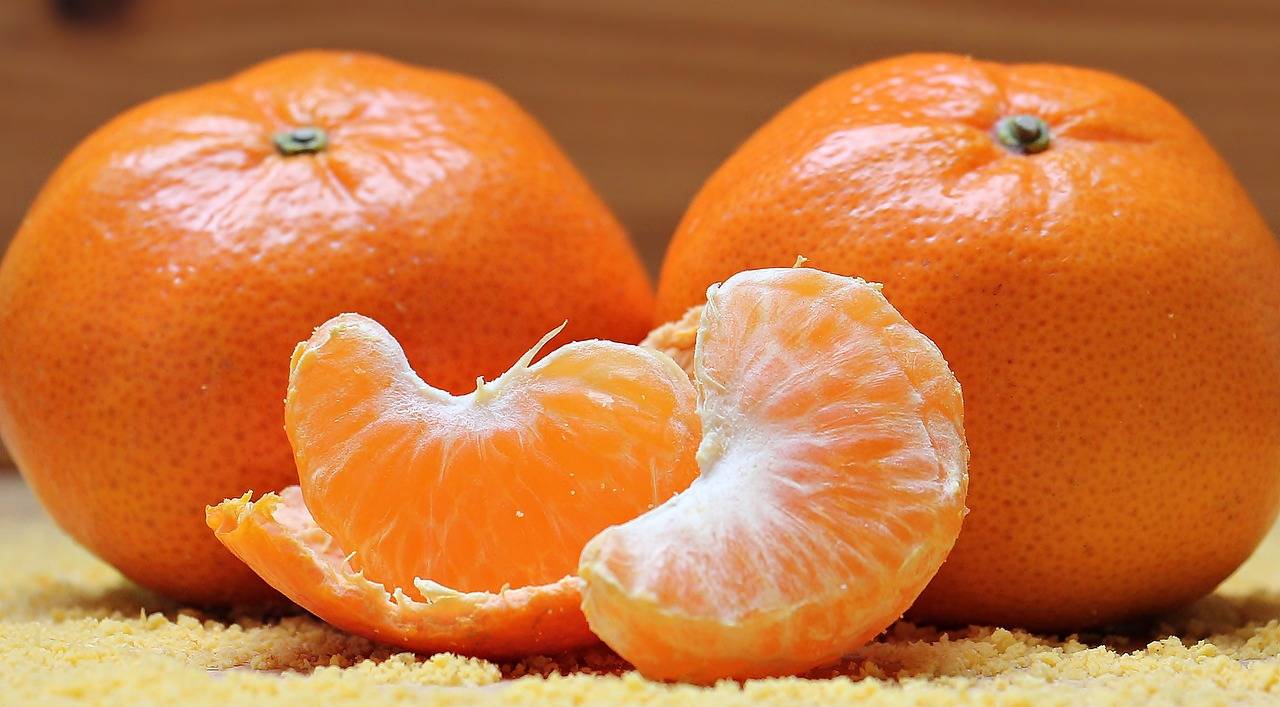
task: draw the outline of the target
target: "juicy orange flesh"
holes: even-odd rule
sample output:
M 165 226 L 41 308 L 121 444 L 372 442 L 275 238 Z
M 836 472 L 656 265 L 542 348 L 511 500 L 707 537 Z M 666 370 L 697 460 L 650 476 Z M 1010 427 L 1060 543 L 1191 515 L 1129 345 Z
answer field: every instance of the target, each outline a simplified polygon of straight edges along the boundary
M 421 578 L 462 591 L 488 591 L 553 582 L 574 572 L 582 545 L 600 530 L 656 506 L 686 486 L 696 473 L 692 453 L 699 435 L 691 385 L 674 363 L 651 352 L 608 342 L 571 343 L 530 368 L 522 365 L 469 395 L 455 397 L 429 387 L 414 375 L 395 341 L 375 323 L 352 317 L 330 321 L 294 353 L 285 422 L 294 448 L 307 507 L 368 578 L 415 595 L 414 579 Z
M 624 525 L 604 531 L 584 551 L 580 571 L 588 582 L 586 612 L 595 632 L 646 673 L 662 677 L 705 679 L 752 674 L 752 661 L 770 672 L 786 662 L 751 653 L 766 641 L 795 640 L 769 649 L 795 656 L 794 668 L 803 669 L 806 659 L 852 649 L 840 641 L 875 633 L 897 618 L 936 570 L 960 531 L 967 461 L 959 387 L 936 348 L 904 321 L 871 284 L 807 269 L 748 271 L 711 290 L 698 333 L 695 374 L 701 388 L 704 437 L 697 457 L 703 473 L 680 497 Z M 734 659 L 717 664 L 713 649 L 690 657 L 703 665 L 674 666 L 683 643 L 711 640 L 704 635 L 662 646 L 632 643 L 655 612 L 731 629 Z M 786 617 L 813 605 L 832 607 L 821 624 L 791 625 Z M 621 594 L 594 593 L 596 580 L 612 583 Z

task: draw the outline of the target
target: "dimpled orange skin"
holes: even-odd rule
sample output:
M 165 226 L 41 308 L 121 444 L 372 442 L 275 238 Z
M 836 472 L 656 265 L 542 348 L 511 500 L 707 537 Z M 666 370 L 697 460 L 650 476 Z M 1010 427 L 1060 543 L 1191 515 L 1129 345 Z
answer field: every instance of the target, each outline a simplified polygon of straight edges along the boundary
M 912 55 L 870 64 L 836 76 L 800 98 L 752 136 L 706 183 L 680 223 L 661 272 L 657 322 L 671 321 L 705 299 L 706 286 L 742 269 L 789 264 L 801 253 L 823 269 L 883 282 L 885 296 L 944 352 L 962 386 L 971 455 L 968 515 L 956 548 L 908 616 L 946 624 L 991 623 L 1064 631 L 1172 609 L 1209 591 L 1247 557 L 1275 518 L 1280 494 L 1280 247 L 1223 161 L 1179 111 L 1140 85 L 1097 71 L 1046 65 L 1006 66 L 946 55 Z M 1041 116 L 1051 128 L 1052 144 L 1039 154 L 1017 154 L 993 140 L 993 125 L 1011 113 Z
M 616 220 L 537 123 L 500 91 L 477 80 L 358 54 L 307 52 L 272 60 L 231 78 L 151 101 L 116 118 L 82 143 L 55 172 L 27 215 L 0 269 L 0 434 L 47 509 L 70 534 L 139 583 L 179 599 L 208 604 L 261 599 L 275 595 L 213 538 L 204 523 L 204 507 L 251 489 L 260 494 L 298 482 L 281 414 L 292 350 L 317 325 L 340 312 L 357 311 L 382 320 L 402 343 L 416 369 L 439 386 L 458 393 L 473 389 L 476 376 L 495 377 L 549 330 L 569 318 L 575 337 L 635 341 L 644 335 L 652 314 L 652 292 L 642 265 Z M 327 130 L 328 146 L 319 152 L 284 156 L 273 146 L 273 134 L 308 125 Z

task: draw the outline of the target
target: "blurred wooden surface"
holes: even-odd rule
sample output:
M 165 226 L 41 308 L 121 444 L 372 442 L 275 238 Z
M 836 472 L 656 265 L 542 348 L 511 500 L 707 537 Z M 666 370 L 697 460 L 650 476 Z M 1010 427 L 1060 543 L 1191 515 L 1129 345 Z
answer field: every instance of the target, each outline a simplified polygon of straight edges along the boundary
M 906 51 L 947 50 L 998 60 L 1075 63 L 1111 70 L 1145 83 L 1172 100 L 1196 121 L 1231 163 L 1274 229 L 1280 224 L 1280 0 L 1116 0 L 967 2 L 936 0 L 687 2 L 682 0 L 411 2 L 404 0 L 206 0 L 197 3 L 135 0 L 110 13 L 111 0 L 3 0 L 0 11 L 0 238 L 7 241 L 43 180 L 65 153 L 90 130 L 122 109 L 158 94 L 216 78 L 283 51 L 314 47 L 362 49 L 484 77 L 508 91 L 546 125 L 629 227 L 651 268 L 656 268 L 667 238 L 697 185 L 754 127 L 806 88 L 834 72 L 861 62 Z M 72 20 L 54 13 L 54 6 L 99 8 L 100 19 Z

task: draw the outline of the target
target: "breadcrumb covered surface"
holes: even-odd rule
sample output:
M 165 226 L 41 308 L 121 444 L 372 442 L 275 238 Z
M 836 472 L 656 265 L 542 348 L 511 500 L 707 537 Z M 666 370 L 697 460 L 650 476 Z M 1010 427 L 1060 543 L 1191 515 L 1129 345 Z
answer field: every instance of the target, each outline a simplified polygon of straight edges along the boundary
M 385 705 L 525 704 L 770 705 L 859 703 L 892 705 L 1011 704 L 1015 705 L 1272 703 L 1280 699 L 1280 532 L 1274 531 L 1252 559 L 1215 594 L 1180 612 L 1150 623 L 1079 636 L 1043 636 L 994 626 L 947 631 L 903 622 L 841 664 L 803 677 L 722 683 L 708 688 L 653 683 L 642 678 L 604 647 L 501 664 L 446 654 L 430 656 L 408 654 L 345 634 L 303 614 L 238 611 L 216 614 L 177 605 L 138 589 L 69 540 L 40 511 L 16 475 L 2 475 L 0 485 L 0 701 L 15 704 L 185 704 L 336 705 L 374 703 Z

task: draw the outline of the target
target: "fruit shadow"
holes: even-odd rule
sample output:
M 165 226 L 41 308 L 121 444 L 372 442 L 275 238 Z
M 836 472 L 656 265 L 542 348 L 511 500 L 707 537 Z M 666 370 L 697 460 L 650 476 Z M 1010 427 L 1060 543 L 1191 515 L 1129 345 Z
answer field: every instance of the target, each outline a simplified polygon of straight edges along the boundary
M 1051 653 L 1057 658 L 1081 651 L 1106 651 L 1121 655 L 1159 654 L 1171 638 L 1188 647 L 1201 643 L 1216 647 L 1221 654 L 1229 655 L 1280 618 L 1280 592 L 1257 592 L 1245 595 L 1210 595 L 1180 610 L 1155 617 L 1069 634 L 1052 634 L 987 626 L 935 627 L 899 621 L 875 641 L 837 663 L 812 671 L 804 677 L 817 679 L 839 677 L 857 680 L 871 678 L 892 681 L 938 678 L 992 678 L 1024 671 Z
M 837 663 L 811 671 L 801 677 L 811 679 L 847 678 L 855 681 L 870 678 L 894 682 L 916 679 L 958 677 L 993 678 L 1023 670 L 1045 653 L 1070 653 L 1083 650 L 1103 650 L 1125 655 L 1160 650 L 1155 644 L 1174 638 L 1188 647 L 1200 641 L 1218 647 L 1226 655 L 1272 621 L 1280 621 L 1280 593 L 1258 593 L 1240 596 L 1211 595 L 1179 611 L 1148 619 L 1071 634 L 1049 634 L 985 626 L 942 628 L 898 622 L 874 642 Z M 619 676 L 634 670 L 630 664 L 602 643 L 570 652 L 494 661 L 505 680 L 534 676 L 575 675 Z
M 1189 647 L 1200 642 L 1217 647 L 1226 656 L 1272 622 L 1280 620 L 1280 592 L 1259 592 L 1246 595 L 1211 595 L 1177 612 L 1071 634 L 1051 634 L 987 626 L 935 627 L 899 621 L 876 640 L 845 659 L 802 675 L 809 679 L 847 678 L 856 681 L 870 678 L 892 682 L 955 677 L 993 678 L 1025 670 L 1048 653 L 1063 654 L 1094 650 L 1126 655 L 1160 651 L 1170 637 Z M 553 656 L 534 656 L 515 661 L 497 662 L 505 679 L 562 674 L 620 675 L 632 671 L 630 664 L 602 644 L 586 649 Z
M 38 620 L 58 623 L 86 618 L 131 618 L 159 614 L 171 623 L 184 616 L 230 624 L 248 621 L 255 624 L 271 623 L 287 616 L 306 615 L 305 611 L 291 604 L 279 603 L 219 609 L 195 607 L 165 598 L 122 578 L 115 582 L 90 588 L 70 579 L 45 578 L 38 585 L 5 603 L 3 616 L 9 620 Z
M 949 677 L 992 678 L 1019 672 L 1048 653 L 1067 654 L 1085 650 L 1103 650 L 1125 655 L 1161 650 L 1157 645 L 1173 638 L 1188 647 L 1203 641 L 1228 656 L 1272 622 L 1280 621 L 1280 592 L 1257 592 L 1245 595 L 1214 594 L 1176 612 L 1144 620 L 1071 634 L 1048 634 L 993 627 L 931 627 L 900 620 L 880 637 L 845 659 L 801 676 L 812 679 L 847 678 L 855 681 L 870 678 L 892 682 Z M 195 609 L 154 594 L 125 580 L 91 589 L 69 580 L 51 579 L 5 608 L 6 620 L 38 619 L 59 623 L 88 617 L 106 618 L 160 615 L 172 623 L 183 616 L 245 626 L 268 626 L 290 616 L 324 625 L 296 606 L 243 607 L 227 610 Z M 570 652 L 493 661 L 505 679 L 558 674 L 621 675 L 632 671 L 631 665 L 602 644 Z M 403 650 L 370 642 L 355 657 L 380 662 Z
M 148 614 L 158 611 L 167 614 L 176 613 L 179 608 L 175 603 L 153 594 L 125 580 L 103 586 L 99 585 L 88 588 L 72 580 L 56 578 L 44 578 L 38 585 L 12 599 L 5 613 L 9 620 L 42 620 L 57 623 L 84 618 L 104 618 L 120 616 L 138 616 L 144 612 Z
M 1081 635 L 1081 640 L 1091 639 L 1117 652 L 1127 653 L 1144 651 L 1153 643 L 1175 638 L 1189 646 L 1201 642 L 1225 648 L 1238 644 L 1242 636 L 1248 635 L 1274 621 L 1280 621 L 1280 591 L 1256 591 L 1248 594 L 1238 595 L 1212 594 L 1180 610 L 1134 622 L 1110 627 L 1105 631 Z
M 518 659 L 495 661 L 504 679 L 515 679 L 529 676 L 548 677 L 554 674 L 565 675 L 579 674 L 605 676 L 609 675 L 618 676 L 633 670 L 631 665 L 602 643 L 558 654 L 530 656 Z

